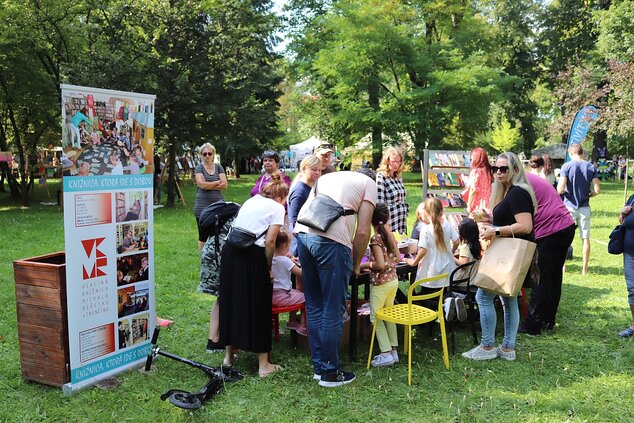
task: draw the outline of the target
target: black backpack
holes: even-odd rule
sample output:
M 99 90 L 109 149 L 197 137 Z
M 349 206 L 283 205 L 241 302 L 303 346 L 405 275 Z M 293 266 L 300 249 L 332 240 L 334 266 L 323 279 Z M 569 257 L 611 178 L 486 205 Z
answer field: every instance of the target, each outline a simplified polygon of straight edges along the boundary
M 199 224 L 202 230 L 210 236 L 215 236 L 216 261 L 219 250 L 219 236 L 221 229 L 227 221 L 236 216 L 241 206 L 237 203 L 224 201 L 220 200 L 204 208 L 199 217 Z

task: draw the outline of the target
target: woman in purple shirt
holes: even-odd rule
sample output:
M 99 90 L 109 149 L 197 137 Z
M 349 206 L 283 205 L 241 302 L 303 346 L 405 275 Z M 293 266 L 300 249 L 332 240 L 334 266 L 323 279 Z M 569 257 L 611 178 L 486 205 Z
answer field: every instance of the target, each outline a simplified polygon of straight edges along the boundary
M 554 329 L 557 311 L 561 296 L 564 263 L 568 249 L 572 242 L 575 232 L 575 225 L 566 207 L 554 187 L 546 180 L 534 174 L 527 173 L 528 180 L 534 190 L 538 206 L 537 210 L 534 216 L 534 231 L 538 254 L 538 265 L 540 272 L 540 284 L 532 290 L 529 308 L 529 313 L 525 320 L 519 327 L 518 332 L 536 335 L 540 334 L 542 329 Z
M 265 151 L 262 156 L 263 165 L 265 172 L 256 182 L 254 186 L 251 191 L 251 195 L 252 197 L 260 193 L 263 187 L 267 185 L 271 180 L 271 175 L 279 170 L 278 168 L 280 160 L 279 155 L 274 151 Z M 287 175 L 282 172 L 282 178 L 288 187 L 292 184 L 290 179 Z

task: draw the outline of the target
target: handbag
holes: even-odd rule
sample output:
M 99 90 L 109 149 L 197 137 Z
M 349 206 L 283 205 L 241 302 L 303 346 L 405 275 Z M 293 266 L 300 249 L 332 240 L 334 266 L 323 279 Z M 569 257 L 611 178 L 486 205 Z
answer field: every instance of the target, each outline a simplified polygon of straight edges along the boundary
M 608 249 L 609 254 L 619 255 L 624 252 L 624 233 L 625 231 L 622 225 L 619 224 L 613 229 L 609 236 Z
M 266 233 L 266 231 L 258 236 L 252 232 L 248 230 L 234 226 L 232 226 L 224 242 L 235 248 L 244 249 L 254 245 L 254 243 Z
M 621 255 L 624 251 L 624 243 L 625 229 L 621 223 L 613 229 L 609 236 L 608 249 L 608 253 L 615 255 Z M 626 206 L 634 206 L 634 200 L 626 202 Z
M 312 202 L 300 210 L 297 220 L 297 222 L 310 228 L 318 230 L 322 232 L 326 232 L 333 222 L 343 216 L 357 213 L 350 209 L 344 209 L 343 206 L 327 195 L 318 193 L 317 188 L 318 182 L 316 182 L 314 188 L 315 192 L 315 196 Z
M 540 272 L 538 264 L 539 255 L 538 254 L 538 250 L 536 249 L 523 284 L 523 288 L 532 289 L 537 288 L 540 282 Z
M 536 252 L 536 243 L 518 238 L 495 237 L 492 241 L 483 255 L 473 284 L 479 287 L 503 296 L 514 297 L 518 295 L 523 285 Z

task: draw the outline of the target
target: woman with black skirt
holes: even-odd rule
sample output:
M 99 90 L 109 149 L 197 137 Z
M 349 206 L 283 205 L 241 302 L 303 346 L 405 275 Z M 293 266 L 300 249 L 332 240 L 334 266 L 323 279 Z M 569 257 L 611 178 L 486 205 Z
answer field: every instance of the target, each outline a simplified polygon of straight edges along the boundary
M 222 365 L 233 366 L 233 349 L 237 349 L 258 353 L 259 377 L 265 377 L 282 367 L 269 362 L 269 354 L 272 346 L 271 333 L 271 312 L 272 284 L 271 267 L 277 234 L 284 223 L 285 210 L 284 206 L 288 193 L 288 187 L 282 178 L 280 171 L 272 173 L 270 182 L 256 195 L 245 202 L 238 213 L 233 226 L 250 231 L 260 237 L 252 246 L 242 249 L 233 247 L 225 242 L 221 255 L 220 278 L 220 327 L 221 341 L 226 347 L 226 354 Z

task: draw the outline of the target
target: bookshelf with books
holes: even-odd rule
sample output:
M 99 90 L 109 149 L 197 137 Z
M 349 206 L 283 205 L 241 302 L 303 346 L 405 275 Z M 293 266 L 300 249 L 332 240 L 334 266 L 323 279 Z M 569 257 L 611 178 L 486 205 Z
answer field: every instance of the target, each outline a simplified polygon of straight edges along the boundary
M 424 149 L 424 159 L 421 167 L 423 183 L 423 198 L 434 197 L 439 198 L 445 209 L 445 217 L 457 227 L 458 224 L 466 214 L 465 209 L 466 205 L 461 195 L 467 181 L 471 165 L 469 151 L 432 150 Z

